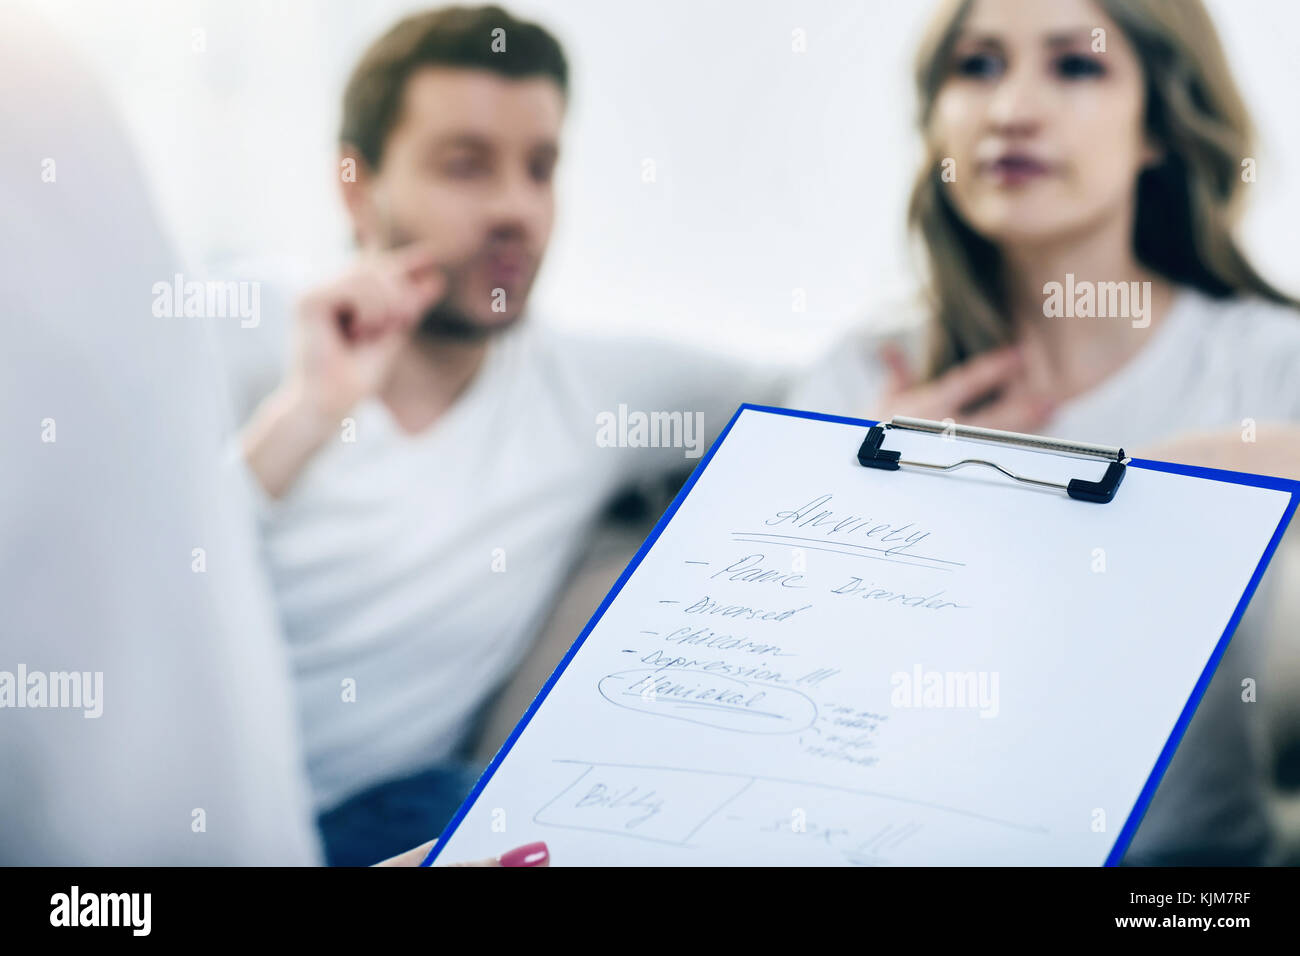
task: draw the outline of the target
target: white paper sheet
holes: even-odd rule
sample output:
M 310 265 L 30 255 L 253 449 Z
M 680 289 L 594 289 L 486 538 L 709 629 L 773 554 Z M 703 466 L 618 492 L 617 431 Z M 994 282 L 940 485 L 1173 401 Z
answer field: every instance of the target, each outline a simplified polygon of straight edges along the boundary
M 517 844 L 545 839 L 554 864 L 723 865 L 1101 864 L 1105 861 L 1281 521 L 1290 498 L 1287 492 L 1131 467 L 1115 500 L 1102 506 L 1022 485 L 979 467 L 943 474 L 865 469 L 855 459 L 866 428 L 746 408 L 676 512 L 559 676 L 440 852 L 436 864 L 489 857 Z M 1024 473 L 1049 478 L 1100 477 L 1099 464 L 1013 448 L 890 431 L 886 445 L 925 461 L 987 456 Z

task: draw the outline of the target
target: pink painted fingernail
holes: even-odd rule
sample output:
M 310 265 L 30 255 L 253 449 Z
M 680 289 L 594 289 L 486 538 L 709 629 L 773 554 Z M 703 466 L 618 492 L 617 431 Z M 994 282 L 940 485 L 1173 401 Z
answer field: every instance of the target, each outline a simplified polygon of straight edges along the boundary
M 531 867 L 540 866 L 547 862 L 549 856 L 549 852 L 544 842 L 534 842 L 509 851 L 498 858 L 501 867 Z

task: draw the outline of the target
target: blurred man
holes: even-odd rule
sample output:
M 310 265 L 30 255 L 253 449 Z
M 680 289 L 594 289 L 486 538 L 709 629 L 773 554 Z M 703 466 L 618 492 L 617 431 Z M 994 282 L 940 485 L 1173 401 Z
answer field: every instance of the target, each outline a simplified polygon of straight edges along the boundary
M 769 377 L 658 343 L 568 336 L 524 319 L 527 298 L 547 247 L 555 214 L 554 178 L 568 89 L 568 68 L 560 46 L 545 30 L 492 7 L 444 9 L 405 18 L 363 55 L 345 90 L 341 136 L 342 191 L 359 252 L 350 270 L 306 294 L 297 308 L 287 369 L 242 432 L 244 458 L 261 489 L 264 549 L 293 656 L 312 782 L 328 857 L 332 863 L 366 862 L 425 841 L 443 826 L 472 783 L 474 772 L 454 761 L 483 706 L 527 650 L 608 497 L 628 481 L 693 463 L 743 400 L 771 401 L 780 385 Z

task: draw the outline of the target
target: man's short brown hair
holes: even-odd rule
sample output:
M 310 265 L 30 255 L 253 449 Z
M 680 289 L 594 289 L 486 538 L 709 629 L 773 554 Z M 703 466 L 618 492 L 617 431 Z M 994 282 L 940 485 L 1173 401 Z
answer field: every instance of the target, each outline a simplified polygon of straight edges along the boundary
M 567 96 L 569 67 L 558 41 L 541 26 L 517 19 L 499 6 L 468 7 L 450 6 L 412 15 L 399 21 L 367 49 L 351 76 L 344 91 L 340 142 L 355 147 L 373 170 L 379 168 L 386 139 L 398 120 L 407 81 L 417 69 L 428 66 L 444 66 L 487 70 L 509 78 L 550 77 Z

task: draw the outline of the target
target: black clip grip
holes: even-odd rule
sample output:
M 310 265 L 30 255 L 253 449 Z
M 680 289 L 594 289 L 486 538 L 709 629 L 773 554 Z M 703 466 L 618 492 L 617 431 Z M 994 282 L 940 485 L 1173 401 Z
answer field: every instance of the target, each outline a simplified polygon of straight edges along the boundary
M 1017 475 L 1002 467 L 983 460 L 969 460 L 945 466 L 906 462 L 910 465 L 946 470 L 970 463 L 988 465 L 1016 480 L 1040 485 L 1047 484 L 1057 488 L 1063 488 L 1071 499 L 1099 503 L 1109 503 L 1114 497 L 1126 473 L 1125 457 L 1122 449 L 1117 449 L 1117 460 L 1111 461 L 1100 480 L 1070 479 L 1066 485 L 1034 480 Z M 885 427 L 877 425 L 869 427 L 868 433 L 857 453 L 858 463 L 863 466 L 885 470 L 900 470 L 902 453 L 881 448 L 886 432 Z
M 882 450 L 881 446 L 885 436 L 885 429 L 880 426 L 871 426 L 857 454 L 859 463 L 863 466 L 887 470 L 898 470 L 901 453 L 897 451 Z
M 1068 482 L 1067 493 L 1073 499 L 1098 503 L 1109 503 L 1114 497 L 1124 477 L 1126 470 L 1126 465 L 1119 461 L 1110 463 L 1101 479 L 1097 481 L 1088 481 L 1081 479 L 1073 479 Z

